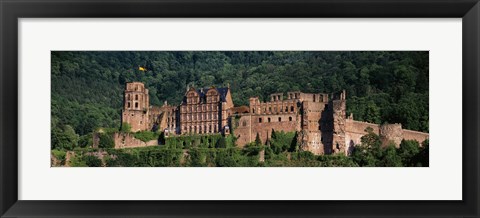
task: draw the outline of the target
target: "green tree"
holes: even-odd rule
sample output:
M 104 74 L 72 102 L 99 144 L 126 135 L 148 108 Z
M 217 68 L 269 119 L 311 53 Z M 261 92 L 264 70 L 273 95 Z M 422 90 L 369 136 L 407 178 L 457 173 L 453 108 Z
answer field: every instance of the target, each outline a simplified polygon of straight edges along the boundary
M 69 125 L 64 125 L 62 129 L 58 128 L 54 128 L 52 131 L 52 147 L 54 148 L 61 149 L 72 150 L 78 145 L 79 137 L 75 132 L 75 130 Z
M 255 144 L 258 145 L 262 145 L 262 141 L 261 140 L 258 132 L 257 132 L 255 140 Z
M 113 148 L 115 145 L 113 138 L 110 134 L 104 133 L 98 133 L 99 141 L 99 148 Z
M 84 155 L 86 156 L 82 156 L 84 157 L 82 158 L 85 163 L 88 167 L 101 167 L 102 165 L 102 161 L 98 158 L 96 156 L 90 155 Z
M 415 160 L 415 158 L 418 154 L 420 151 L 419 143 L 417 141 L 413 140 L 402 140 L 400 147 L 398 150 L 398 154 L 400 157 L 404 166 L 406 166 L 413 167 L 417 165 L 417 160 Z
M 382 165 L 386 167 L 402 167 L 402 161 L 401 157 L 397 155 L 395 146 L 392 144 L 391 144 L 386 147 L 383 159 L 382 160 Z
M 131 125 L 129 123 L 123 122 L 122 123 L 120 130 L 122 132 L 127 133 L 131 132 Z
M 217 142 L 215 146 L 217 148 L 226 148 L 226 141 L 224 137 L 221 137 Z

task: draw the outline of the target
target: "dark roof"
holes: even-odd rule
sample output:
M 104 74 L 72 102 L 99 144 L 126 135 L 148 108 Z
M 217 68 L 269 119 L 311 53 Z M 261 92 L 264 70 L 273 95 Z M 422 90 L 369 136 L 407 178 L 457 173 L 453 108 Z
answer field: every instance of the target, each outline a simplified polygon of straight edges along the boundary
M 206 101 L 206 93 L 211 89 L 216 89 L 218 92 L 220 96 L 220 101 L 222 102 L 226 102 L 226 98 L 229 88 L 223 87 L 219 88 L 209 88 L 197 89 L 196 91 L 199 95 L 202 103 L 205 103 Z M 186 96 L 184 96 L 183 99 L 183 103 L 186 103 Z

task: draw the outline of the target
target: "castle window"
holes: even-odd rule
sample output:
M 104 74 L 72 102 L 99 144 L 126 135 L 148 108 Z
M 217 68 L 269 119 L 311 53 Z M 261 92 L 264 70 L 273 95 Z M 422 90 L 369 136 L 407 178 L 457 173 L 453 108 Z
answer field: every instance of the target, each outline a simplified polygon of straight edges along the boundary
M 269 122 L 271 122 L 271 118 L 269 116 L 268 121 Z
M 131 100 L 131 97 L 129 93 L 127 96 L 128 101 L 129 100 Z
M 262 123 L 262 118 L 259 118 L 259 123 Z M 133 116 L 133 115 L 132 114 L 132 116 Z
M 281 122 L 281 117 L 278 117 L 278 121 Z
M 243 121 L 242 125 L 245 126 L 246 126 L 246 121 Z
M 270 106 L 269 108 L 269 112 L 271 112 L 272 111 Z
M 135 108 L 138 108 L 138 102 L 135 103 Z
M 291 112 L 293 112 L 294 111 L 294 107 L 292 105 L 290 108 Z
M 131 106 L 130 102 L 128 102 L 128 103 L 128 107 L 130 110 Z
M 138 95 L 135 95 L 135 100 L 138 100 Z
M 214 132 L 217 132 L 217 126 L 215 124 L 214 128 Z
M 288 106 L 285 107 L 285 112 L 288 112 Z
M 255 108 L 251 109 L 253 110 L 253 115 L 255 112 Z
M 289 117 L 289 121 L 292 121 L 292 117 Z

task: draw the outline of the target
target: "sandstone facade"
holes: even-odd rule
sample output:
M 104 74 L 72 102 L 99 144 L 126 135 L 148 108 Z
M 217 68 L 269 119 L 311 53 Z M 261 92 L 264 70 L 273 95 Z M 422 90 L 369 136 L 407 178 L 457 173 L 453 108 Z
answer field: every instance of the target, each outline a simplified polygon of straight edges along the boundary
M 391 124 L 381 125 L 357 121 L 353 120 L 353 115 L 346 117 L 346 91 L 334 94 L 316 93 L 288 92 L 285 97 L 282 92 L 271 94 L 268 102 L 261 102 L 258 97 L 250 97 L 248 106 L 234 107 L 230 88 L 217 88 L 213 87 L 202 89 L 188 88 L 182 102 L 179 106 L 172 106 L 165 103 L 162 107 L 149 105 L 148 91 L 142 83 L 135 82 L 126 84 L 124 107 L 122 114 L 122 122 L 130 123 L 132 131 L 157 130 L 164 131 L 166 137 L 181 134 L 215 134 L 219 133 L 227 135 L 232 132 L 237 139 L 236 144 L 242 147 L 256 140 L 257 133 L 264 144 L 271 136 L 271 131 L 297 132 L 297 141 L 300 149 L 311 152 L 317 155 L 340 153 L 349 155 L 354 146 L 361 143 L 361 137 L 366 134 L 366 129 L 371 128 L 373 132 L 381 136 L 384 146 L 392 142 L 397 146 L 401 143 L 402 139 L 415 140 L 422 142 L 429 137 L 428 133 L 402 129 L 401 124 Z M 127 136 L 115 135 L 115 141 L 116 147 L 135 147 L 148 146 L 148 142 L 143 144 Z

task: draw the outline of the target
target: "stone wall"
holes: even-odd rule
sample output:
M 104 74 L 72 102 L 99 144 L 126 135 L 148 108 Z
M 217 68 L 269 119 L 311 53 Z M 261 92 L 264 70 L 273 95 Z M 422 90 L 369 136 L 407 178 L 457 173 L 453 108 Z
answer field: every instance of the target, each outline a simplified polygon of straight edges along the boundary
M 116 149 L 123 148 L 129 148 L 140 147 L 153 146 L 158 145 L 158 141 L 157 140 L 153 140 L 145 142 L 135 138 L 132 134 L 128 133 L 114 133 L 113 137 Z
M 361 137 L 368 133 L 365 130 L 368 128 L 372 128 L 372 129 L 375 134 L 379 134 L 380 133 L 380 129 L 378 124 L 369 123 L 365 122 L 357 121 L 351 119 L 347 119 L 346 122 L 346 127 L 345 142 L 350 152 L 353 147 L 353 146 L 361 144 Z
M 299 135 L 300 149 L 305 151 L 309 151 L 317 155 L 324 154 L 325 150 L 323 142 L 324 142 L 320 126 L 320 121 L 322 118 L 322 113 L 325 108 L 325 103 L 316 101 L 317 102 L 303 101 L 302 104 L 302 117 L 301 122 L 302 131 Z
M 419 142 L 421 146 L 421 144 L 422 142 L 429 138 L 429 133 L 420 132 L 416 131 L 408 130 L 403 130 L 403 136 L 405 140 L 415 140 Z
M 346 122 L 346 134 L 345 141 L 350 150 L 354 147 L 353 146 L 361 144 L 361 137 L 368 133 L 364 130 L 369 127 L 372 128 L 373 132 L 381 137 L 382 142 L 382 146 L 387 146 L 392 141 L 396 146 L 398 148 L 402 140 L 415 140 L 421 143 L 425 140 L 429 138 L 429 133 L 427 133 L 403 129 L 401 124 L 387 124 L 381 125 L 347 119 Z
M 382 142 L 382 146 L 387 146 L 392 142 L 394 143 L 396 147 L 400 147 L 399 146 L 404 137 L 403 136 L 403 130 L 401 124 L 385 124 L 380 126 L 380 130 L 379 134 L 381 137 Z
M 332 149 L 332 153 L 342 153 L 346 155 L 348 154 L 348 150 L 345 136 L 346 132 L 346 102 L 343 96 L 343 94 L 340 100 L 334 100 L 332 105 L 333 109 L 333 134 Z
M 251 142 L 255 141 L 257 133 L 258 133 L 262 143 L 266 143 L 267 137 L 270 138 L 272 130 L 279 131 L 289 132 L 298 131 L 300 128 L 298 120 L 300 116 L 293 114 L 287 114 L 265 115 L 256 115 L 246 114 L 241 116 L 237 123 L 238 126 L 234 126 L 233 134 L 238 138 L 236 142 L 238 146 L 242 147 Z
M 134 110 L 124 110 L 122 113 L 122 122 L 129 123 L 131 127 L 131 131 L 134 132 L 148 130 L 150 129 L 148 125 L 148 119 L 149 115 L 148 114 L 148 110 L 144 111 Z

